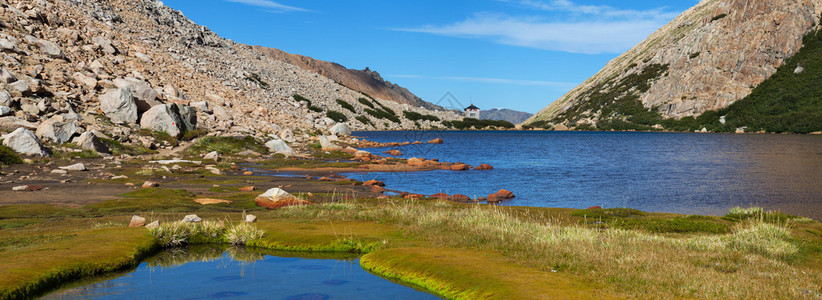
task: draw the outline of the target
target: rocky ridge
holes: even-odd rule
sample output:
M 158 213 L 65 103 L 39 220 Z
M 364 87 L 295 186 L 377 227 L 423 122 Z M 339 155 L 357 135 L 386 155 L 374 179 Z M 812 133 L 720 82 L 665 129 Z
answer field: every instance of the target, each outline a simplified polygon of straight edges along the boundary
M 97 137 L 129 144 L 154 145 L 158 143 L 145 133 L 159 130 L 177 138 L 197 129 L 213 135 L 251 136 L 262 139 L 285 137 L 292 143 L 309 143 L 309 133 L 326 133 L 339 122 L 330 119 L 330 111 L 343 115 L 352 130 L 384 130 L 443 127 L 441 123 L 429 121 L 417 122 L 403 118 L 403 110 L 436 116 L 443 121 L 459 118 L 452 112 L 431 110 L 380 99 L 370 99 L 371 102 L 399 113 L 396 121 L 387 121 L 366 113 L 367 106 L 358 99 L 368 97 L 320 75 L 288 63 L 272 59 L 248 46 L 224 39 L 188 19 L 181 13 L 153 0 L 78 1 L 66 0 L 0 0 L 0 134 L 22 128 L 38 133 L 38 138 L 59 144 L 75 139 L 85 132 L 93 132 Z
M 704 0 L 657 31 L 637 46 L 608 63 L 601 71 L 526 121 L 527 124 L 542 123 L 571 127 L 579 125 L 594 125 L 606 118 L 624 118 L 625 116 L 603 109 L 611 99 L 615 102 L 627 95 L 634 95 L 644 108 L 667 118 L 679 119 L 726 107 L 750 94 L 753 89 L 776 72 L 777 68 L 801 49 L 803 36 L 818 26 L 822 4 L 820 0 L 787 0 L 765 1 L 730 0 Z M 604 94 L 609 99 L 595 99 Z M 658 72 L 646 72 L 655 68 Z

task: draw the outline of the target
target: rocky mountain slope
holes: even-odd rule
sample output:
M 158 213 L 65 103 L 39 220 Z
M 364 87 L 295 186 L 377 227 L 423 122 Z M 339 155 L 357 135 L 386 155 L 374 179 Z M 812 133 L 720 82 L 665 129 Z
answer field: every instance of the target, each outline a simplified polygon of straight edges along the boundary
M 296 54 L 291 54 L 278 49 L 259 46 L 253 46 L 253 49 L 275 60 L 285 62 L 300 67 L 304 69 L 321 75 L 356 91 L 364 93 L 377 98 L 418 107 L 441 110 L 442 108 L 423 100 L 415 95 L 405 88 L 393 83 L 387 81 L 382 78 L 379 73 L 368 68 L 361 70 L 349 69 L 339 64 L 331 62 L 319 60 L 309 57 Z
M 532 116 L 533 114 L 525 112 L 518 111 L 507 109 L 501 109 L 493 108 L 495 109 L 485 110 L 481 112 L 480 118 L 486 120 L 501 120 L 510 122 L 514 124 L 518 124 L 523 122 Z
M 750 94 L 753 89 L 772 76 L 785 61 L 797 53 L 803 45 L 803 37 L 818 26 L 822 4 L 820 0 L 786 0 L 764 1 L 732 0 L 704 0 L 678 17 L 631 50 L 611 61 L 598 73 L 529 119 L 526 123 L 539 126 L 564 128 L 568 127 L 614 129 L 660 128 L 664 120 L 699 116 L 706 112 L 725 108 Z
M 58 144 L 73 140 L 85 132 L 93 132 L 98 138 L 115 140 L 124 144 L 141 144 L 147 146 L 157 144 L 155 131 L 181 138 L 188 133 L 252 136 L 261 139 L 282 136 L 290 143 L 307 143 L 310 134 L 327 132 L 339 122 L 354 130 L 381 130 L 443 127 L 441 122 L 458 118 L 453 112 L 428 110 L 411 105 L 373 98 L 339 84 L 318 74 L 279 60 L 272 59 L 252 47 L 224 39 L 158 1 L 148 0 L 77 1 L 69 0 L 0 0 L 0 134 L 22 128 L 37 132 L 37 138 Z M 403 112 L 435 116 L 424 120 L 408 120 Z M 13 137 L 29 136 L 23 132 Z

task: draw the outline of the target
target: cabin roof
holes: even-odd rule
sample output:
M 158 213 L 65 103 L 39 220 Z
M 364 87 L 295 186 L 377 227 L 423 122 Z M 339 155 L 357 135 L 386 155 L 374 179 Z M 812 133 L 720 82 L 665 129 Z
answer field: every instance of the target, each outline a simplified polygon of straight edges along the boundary
M 467 110 L 479 110 L 479 108 L 472 104 L 470 104 L 472 105 L 464 109 Z

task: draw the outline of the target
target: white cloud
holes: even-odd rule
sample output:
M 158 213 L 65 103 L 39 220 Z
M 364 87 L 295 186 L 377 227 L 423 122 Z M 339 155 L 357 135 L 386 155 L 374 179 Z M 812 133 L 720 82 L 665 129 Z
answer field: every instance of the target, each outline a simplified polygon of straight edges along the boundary
M 301 12 L 309 12 L 309 10 L 297 7 L 281 4 L 273 1 L 267 0 L 224 0 L 229 2 L 240 3 L 253 6 L 264 8 L 269 12 L 277 13 L 284 12 L 290 12 L 294 11 Z
M 613 8 L 609 6 L 579 5 L 567 0 L 540 1 L 536 0 L 496 0 L 504 2 L 514 2 L 518 5 L 543 12 L 562 12 L 550 16 L 526 17 L 501 14 L 479 13 L 458 22 L 444 25 L 428 25 L 410 28 L 400 28 L 394 30 L 492 41 L 499 44 L 555 51 L 590 54 L 613 53 L 622 53 L 635 45 L 676 16 L 678 12 L 668 12 L 663 8 L 647 10 L 626 10 Z

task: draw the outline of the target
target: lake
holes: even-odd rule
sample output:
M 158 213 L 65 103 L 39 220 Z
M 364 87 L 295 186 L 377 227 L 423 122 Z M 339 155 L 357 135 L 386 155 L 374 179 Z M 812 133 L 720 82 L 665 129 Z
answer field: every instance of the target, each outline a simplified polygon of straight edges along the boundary
M 496 131 L 402 131 L 398 132 L 354 132 L 356 136 L 379 142 L 425 141 L 442 137 L 446 143 L 439 145 L 413 145 L 395 148 L 403 152 L 402 158 L 419 157 L 475 165 L 486 163 L 495 167 L 490 171 L 435 171 L 403 173 L 346 174 L 358 180 L 377 179 L 386 182 L 387 188 L 424 194 L 444 193 L 483 197 L 500 189 L 511 190 L 517 197 L 501 205 L 518 206 L 584 208 L 593 206 L 634 208 L 646 211 L 688 214 L 723 215 L 733 206 L 757 206 L 822 220 L 822 136 L 805 135 L 704 134 L 694 133 Z M 386 149 L 367 149 L 381 155 Z
M 440 299 L 432 295 L 398 284 L 369 273 L 361 268 L 357 257 L 330 257 L 326 254 L 278 252 L 232 247 L 194 246 L 190 247 L 166 250 L 140 264 L 136 270 L 123 274 L 95 279 L 90 282 L 80 282 L 47 295 L 42 299 L 211 299 L 226 298 L 304 300 L 351 299 Z

